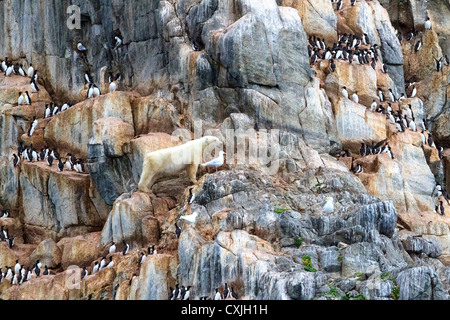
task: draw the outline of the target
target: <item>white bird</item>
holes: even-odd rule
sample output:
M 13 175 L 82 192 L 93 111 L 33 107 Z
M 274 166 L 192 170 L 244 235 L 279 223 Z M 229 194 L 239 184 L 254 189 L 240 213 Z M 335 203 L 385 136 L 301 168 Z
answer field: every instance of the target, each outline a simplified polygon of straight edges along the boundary
M 114 260 L 113 262 L 112 257 L 110 257 L 110 261 L 106 267 L 107 268 L 112 268 L 114 265 Z
M 13 74 L 14 68 L 11 64 L 11 66 L 7 68 L 6 73 L 6 75 L 7 77 L 11 76 L 12 72 Z
M 222 298 L 220 292 L 219 293 L 218 289 L 216 289 L 216 293 L 214 299 L 215 300 L 222 300 Z
M 109 249 L 109 254 L 114 254 L 116 251 L 116 246 L 114 242 L 112 242 L 112 244 Z M 70 166 L 70 162 L 69 160 L 69 164 Z
M 327 197 L 325 200 L 327 201 L 323 208 L 322 212 L 326 214 L 334 212 L 334 199 L 331 197 Z
M 22 105 L 24 103 L 25 99 L 22 92 L 18 93 L 20 94 L 18 100 L 18 105 Z
M 375 100 L 374 100 L 370 108 L 370 111 L 375 111 L 377 106 L 377 104 Z
M 87 51 L 86 47 L 84 46 L 80 43 L 77 44 L 77 48 L 80 52 L 84 52 Z
M 415 118 L 411 118 L 413 119 L 409 122 L 409 126 L 412 131 L 417 132 L 417 128 L 415 122 L 414 123 Z
M 8 212 L 4 212 L 0 219 L 3 219 L 8 218 L 9 214 Z M 20 163 L 20 158 L 18 158 L 19 160 Z
M 7 66 L 7 59 L 4 60 L 6 61 L 2 61 L 2 66 L 1 64 L 3 72 L 7 72 L 6 71 L 8 67 Z
M 414 86 L 411 94 L 411 98 L 415 97 L 417 92 L 417 90 L 415 86 Z
M 215 167 L 217 172 L 217 168 L 222 166 L 224 164 L 225 158 L 224 160 L 224 155 L 226 155 L 226 153 L 222 151 L 219 152 L 219 157 L 212 160 L 206 163 L 200 165 L 203 167 Z
M 393 102 L 395 102 L 395 99 L 393 93 L 391 89 L 389 89 L 389 94 L 388 92 L 389 99 Z
M 69 109 L 69 105 L 66 103 L 62 106 L 61 111 L 62 112 L 63 112 Z
M 19 273 L 20 269 L 21 269 L 21 265 L 19 264 L 19 260 L 16 260 L 16 264 L 14 270 L 14 271 L 16 274 Z
M 357 94 L 357 90 L 352 96 L 352 100 L 356 103 L 358 104 L 359 102 L 359 98 Z
M 384 101 L 384 97 L 383 93 L 381 89 L 379 89 L 378 92 L 379 99 L 382 103 Z
M 27 91 L 25 97 L 24 95 L 25 100 L 25 104 L 27 105 L 31 105 L 31 100 Z
M 98 262 L 95 262 L 94 268 L 93 269 L 93 273 L 97 273 L 99 270 L 99 266 Z
M 31 63 L 30 66 L 28 69 L 27 76 L 31 78 L 33 77 L 34 73 L 34 69 Z
M 103 259 L 101 260 L 99 270 L 103 269 L 105 267 L 106 263 L 106 259 L 105 258 L 101 258 Z
M 39 89 L 37 85 L 33 80 L 30 85 L 31 85 L 32 92 L 36 93 L 39 92 Z
M 27 76 L 25 75 L 25 71 L 23 70 L 22 65 L 20 65 L 19 70 L 19 74 L 23 77 Z
M 48 104 L 46 107 L 45 113 L 45 117 L 44 117 L 45 119 L 49 117 L 50 117 L 51 113 L 51 110 Z
M 342 94 L 347 100 L 349 97 L 348 91 L 347 91 L 345 86 L 344 86 L 341 92 L 342 92 Z
M 142 252 L 141 251 L 141 256 L 139 260 L 138 265 L 141 265 L 146 259 L 146 255 Z
M 424 136 L 424 132 L 422 129 L 422 132 L 420 133 L 422 140 L 422 142 L 425 146 L 427 144 L 426 141 L 425 134 Z
M 184 220 L 190 223 L 195 223 L 196 219 L 198 216 L 198 212 L 195 212 L 194 214 L 186 216 L 182 216 L 181 215 L 180 220 Z
M 117 89 L 117 85 L 115 81 L 111 82 L 111 83 L 109 87 L 110 92 L 115 92 Z
M 116 49 L 122 45 L 122 41 L 117 35 L 115 38 L 116 42 L 115 45 L 115 49 Z
M 428 16 L 425 23 L 425 29 L 430 30 L 432 26 L 431 23 L 430 19 Z

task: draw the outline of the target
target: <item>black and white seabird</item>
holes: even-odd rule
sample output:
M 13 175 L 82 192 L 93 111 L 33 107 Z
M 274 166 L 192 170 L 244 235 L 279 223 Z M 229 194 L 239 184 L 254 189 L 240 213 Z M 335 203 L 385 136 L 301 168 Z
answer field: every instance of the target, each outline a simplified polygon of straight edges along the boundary
M 36 116 L 34 116 L 33 121 L 28 132 L 28 135 L 30 138 L 33 134 L 38 124 L 38 121 L 36 120 Z
M 427 16 L 425 23 L 425 29 L 427 30 L 431 30 L 432 27 L 431 22 L 429 17 Z
M 422 46 L 422 40 L 420 39 L 415 45 L 415 50 L 416 52 L 420 50 Z
M 111 256 L 110 255 L 110 260 L 107 266 L 105 267 L 108 268 L 112 268 L 114 265 L 113 257 Z
M 93 273 L 97 273 L 99 270 L 99 265 L 97 261 L 94 263 L 93 272 Z
M 129 254 L 128 253 L 130 246 L 124 241 L 126 240 L 123 240 L 124 248 L 122 252 L 123 255 Z
M 214 300 L 222 300 L 222 296 L 221 295 L 218 288 L 216 288 L 216 292 L 214 298 Z
M 53 164 L 54 158 L 50 155 L 49 154 L 46 160 L 47 160 L 47 165 L 51 167 Z
M 181 234 L 182 231 L 177 224 L 176 222 L 175 224 L 175 231 L 177 238 L 179 238 Z
M 18 105 L 22 105 L 25 101 L 25 96 L 24 98 L 23 92 L 19 92 Z
M 20 157 L 19 157 L 15 154 L 13 154 L 13 163 L 14 167 L 17 167 L 20 163 Z
M 25 98 L 24 96 L 25 100 L 25 104 L 27 105 L 31 105 L 31 99 L 29 95 L 28 91 L 25 92 Z
M 32 78 L 34 74 L 34 69 L 32 64 L 30 64 L 30 65 L 27 72 L 27 76 L 30 78 Z
M 115 242 L 112 242 L 112 243 L 109 249 L 109 254 L 114 254 L 116 251 L 116 247 Z
M 353 92 L 352 99 L 353 101 L 358 104 L 359 102 L 359 98 L 356 90 L 354 94 Z
M 35 81 L 34 80 L 33 78 L 30 83 L 31 88 L 33 93 L 38 93 L 40 90 Z
M 59 172 L 63 172 L 64 171 L 65 163 L 64 161 L 63 163 L 60 157 L 58 164 L 58 170 Z
M 48 269 L 48 267 L 49 266 L 45 265 L 43 275 L 45 276 L 50 275 L 50 273 Z
M 347 100 L 349 97 L 349 95 L 347 90 L 345 86 L 344 86 L 341 92 L 342 92 L 342 94 Z
M 146 256 L 145 253 L 141 252 L 141 254 L 140 252 L 141 256 L 138 262 L 138 265 L 140 265 L 146 260 Z
M 52 112 L 49 105 L 50 104 L 46 104 L 45 115 L 44 119 L 49 118 L 52 114 Z
M 85 266 L 84 266 L 82 271 L 81 274 L 81 279 L 82 279 L 87 276 L 89 275 L 89 274 Z

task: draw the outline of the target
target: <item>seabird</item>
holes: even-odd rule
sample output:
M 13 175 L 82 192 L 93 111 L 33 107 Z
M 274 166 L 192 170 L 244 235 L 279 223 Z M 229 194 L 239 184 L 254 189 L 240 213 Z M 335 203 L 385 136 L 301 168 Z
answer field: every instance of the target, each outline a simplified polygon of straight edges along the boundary
M 28 135 L 30 138 L 33 134 L 38 124 L 38 121 L 36 120 L 36 116 L 34 116 L 33 121 L 28 132 Z
M 214 299 L 215 300 L 222 300 L 222 298 L 218 288 L 216 288 L 216 293 Z
M 359 102 L 359 98 L 357 92 L 357 90 L 354 94 L 353 92 L 352 99 L 353 101 L 358 104 Z
M 372 112 L 376 110 L 377 104 L 376 100 L 373 100 L 373 102 L 370 108 L 370 112 L 371 110 Z
M 16 264 L 14 268 L 14 272 L 16 273 L 20 273 L 19 272 L 22 267 L 19 263 L 19 260 L 16 260 Z
M 422 40 L 420 39 L 415 45 L 415 50 L 416 52 L 420 50 L 422 46 Z
M 45 265 L 43 275 L 46 276 L 50 274 L 50 273 L 48 269 L 47 265 Z
M 384 100 L 384 96 L 382 91 L 379 87 L 378 89 L 378 93 L 379 99 L 382 103 Z
M 181 234 L 182 231 L 177 224 L 176 222 L 175 224 L 175 231 L 177 238 L 179 238 Z
M 189 205 L 192 205 L 195 200 L 196 196 L 192 191 L 194 188 L 192 187 L 193 188 L 189 188 L 189 195 L 187 201 Z
M 191 286 L 188 286 L 185 292 L 184 291 L 183 300 L 185 301 L 189 300 L 190 296 L 190 290 Z
M 107 258 L 103 257 L 100 262 L 100 265 L 99 270 L 103 269 L 105 267 L 106 263 L 106 259 Z
M 7 77 L 11 76 L 14 71 L 14 68 L 11 64 L 7 69 L 5 73 L 6 77 Z
M 109 249 L 109 254 L 114 254 L 116 251 L 116 246 L 114 242 L 113 241 Z
M 83 52 L 83 53 L 87 51 L 86 47 L 81 44 L 83 43 L 78 43 L 77 46 L 78 51 Z
M 31 78 L 33 77 L 34 73 L 34 69 L 32 64 L 30 64 L 30 65 L 27 72 L 27 76 Z
M 331 197 L 327 197 L 325 200 L 327 201 L 323 208 L 322 212 L 326 214 L 328 214 L 334 212 L 334 199 Z
M 52 156 L 50 155 L 48 155 L 47 160 L 47 165 L 51 167 L 53 163 L 53 159 L 54 160 Z
M 388 69 L 385 64 L 382 64 L 382 72 L 386 74 L 387 73 Z
M 46 104 L 45 115 L 44 119 L 45 119 L 51 116 L 52 114 L 52 112 L 50 108 L 49 104 Z
M 15 154 L 13 154 L 13 163 L 14 167 L 17 167 L 20 163 L 20 157 L 19 157 Z
M 115 92 L 117 89 L 117 84 L 114 80 L 112 83 L 111 81 L 109 88 L 110 92 Z
M 137 275 L 136 274 L 135 272 L 129 282 L 129 286 L 133 285 L 132 284 L 132 282 Z M 173 288 L 171 286 L 170 288 L 170 292 L 172 292 Z M 170 301 L 170 298 L 169 299 Z
M 344 86 L 341 92 L 342 92 L 342 94 L 347 100 L 349 96 L 348 91 L 347 91 L 345 86 Z
M 416 96 L 417 92 L 417 90 L 414 84 L 412 92 L 410 97 L 412 98 Z
M 224 163 L 224 155 L 226 155 L 226 153 L 222 151 L 219 152 L 219 157 L 212 160 L 206 163 L 200 165 L 203 167 L 215 167 L 217 172 L 217 168 L 222 166 Z
M 395 102 L 395 98 L 393 93 L 391 88 L 390 90 L 389 88 L 389 94 L 388 92 L 389 99 L 393 102 Z
M 19 92 L 18 105 L 22 105 L 25 101 L 25 97 L 23 96 L 23 92 Z
M 427 30 L 431 30 L 432 27 L 431 22 L 429 17 L 427 17 L 426 20 L 425 25 L 425 29 Z
M 107 268 L 112 268 L 114 265 L 113 257 L 111 255 L 110 257 L 110 261 L 106 267 Z
M 84 266 L 82 271 L 81 274 L 81 279 L 82 279 L 87 276 L 88 276 L 89 273 L 88 272 L 85 266 Z
M 31 99 L 27 90 L 25 93 L 26 94 L 25 97 L 25 104 L 27 105 L 31 105 Z
M 23 69 L 23 65 L 21 64 L 20 63 L 18 71 L 19 73 L 22 77 L 26 77 L 25 71 Z
M 32 91 L 32 92 L 37 93 L 40 91 L 39 87 L 37 85 L 34 80 L 31 80 L 30 84 Z
M 124 241 L 126 240 L 123 240 L 123 243 L 125 247 L 124 248 L 122 252 L 123 255 L 126 255 L 128 253 L 129 249 L 130 246 Z
M 140 265 L 145 261 L 146 257 L 145 253 L 141 252 L 141 254 L 140 252 L 141 256 L 139 260 L 138 265 Z
M 415 123 L 415 119 L 413 116 L 412 119 L 409 123 L 409 127 L 412 131 L 417 132 L 417 128 Z
M 445 214 L 445 209 L 443 205 L 443 201 L 440 201 L 439 210 L 440 215 L 444 216 Z
M 117 36 L 115 36 L 115 42 L 116 40 L 115 44 L 115 48 L 113 49 L 116 49 L 122 45 L 122 40 Z
M 331 59 L 330 62 L 330 68 L 331 72 L 335 72 L 336 68 L 336 64 L 335 64 L 333 59 Z
M 62 162 L 61 158 L 57 160 L 59 160 L 58 166 L 58 170 L 59 172 L 63 172 L 64 170 L 65 162 Z
M 99 270 L 99 265 L 97 261 L 96 261 L 94 265 L 93 272 L 93 273 L 97 273 Z
M 187 216 L 182 216 L 181 215 L 180 220 L 184 220 L 190 223 L 194 223 L 195 224 L 196 219 L 198 216 L 198 212 L 195 212 L 194 214 Z
M 37 76 L 38 70 L 35 70 L 33 76 L 32 77 L 32 81 L 37 82 L 38 78 L 38 74 Z

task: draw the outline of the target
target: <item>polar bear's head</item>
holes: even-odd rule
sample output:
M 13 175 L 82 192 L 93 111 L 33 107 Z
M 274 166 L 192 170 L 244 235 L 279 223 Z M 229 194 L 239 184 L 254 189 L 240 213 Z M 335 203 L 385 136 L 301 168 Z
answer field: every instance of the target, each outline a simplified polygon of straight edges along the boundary
M 206 136 L 202 138 L 201 137 L 202 143 L 203 148 L 205 148 L 209 146 L 211 144 L 219 144 L 222 142 L 217 137 L 211 136 Z

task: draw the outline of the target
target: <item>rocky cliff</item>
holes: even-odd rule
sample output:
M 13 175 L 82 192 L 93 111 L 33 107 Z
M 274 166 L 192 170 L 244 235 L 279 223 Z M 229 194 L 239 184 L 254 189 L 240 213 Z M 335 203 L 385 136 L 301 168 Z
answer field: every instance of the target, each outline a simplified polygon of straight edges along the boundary
M 118 299 L 167 299 L 174 288 L 191 286 L 190 299 L 209 298 L 231 286 L 240 299 L 316 299 L 448 300 L 450 296 L 450 206 L 444 191 L 450 189 L 449 63 L 450 7 L 447 1 L 373 1 L 289 0 L 150 0 L 116 1 L 4 0 L 0 2 L 0 58 L 37 69 L 39 93 L 31 92 L 29 76 L 0 74 L 0 203 L 9 216 L 0 219 L 0 225 L 15 239 L 13 245 L 0 241 L 0 266 L 6 277 L 6 267 L 14 268 L 17 259 L 24 270 L 42 262 L 41 275 L 30 269 L 31 278 L 17 286 L 12 275 L 0 283 L 0 299 Z M 188 139 L 209 135 L 219 137 L 227 154 L 226 164 L 218 170 L 199 169 L 193 205 L 188 203 L 190 181 L 185 173 L 161 178 L 148 194 L 137 191 L 145 153 L 179 145 L 182 141 L 171 134 L 183 132 Z M 16 167 L 12 157 L 20 146 L 31 146 L 39 153 L 44 147 L 57 151 L 65 162 L 72 154 L 86 166 L 83 172 L 58 169 L 58 162 L 21 160 Z M 68 6 L 78 5 L 80 29 L 68 28 Z M 87 100 L 89 89 L 85 74 L 100 88 L 101 95 Z M 116 92 L 110 92 L 109 73 L 121 75 Z M 19 92 L 30 91 L 31 105 L 18 105 Z M 46 118 L 48 104 L 70 107 Z M 194 225 L 179 218 L 190 213 L 199 214 Z M 93 273 L 103 257 L 114 265 Z M 332 197 L 334 206 L 329 212 L 323 207 Z M 28 135 L 35 116 L 37 121 L 33 135 Z M 82 43 L 88 50 L 81 53 L 76 44 Z M 126 243 L 130 247 L 126 255 L 122 251 Z M 117 252 L 108 252 L 113 242 Z M 182 229 L 178 238 L 175 223 Z M 42 275 L 46 266 L 51 275 Z

